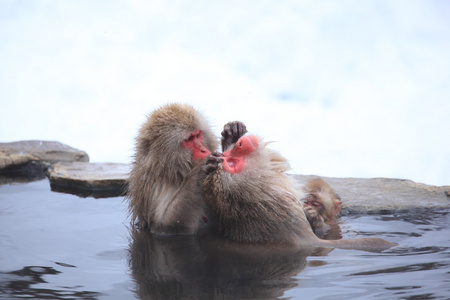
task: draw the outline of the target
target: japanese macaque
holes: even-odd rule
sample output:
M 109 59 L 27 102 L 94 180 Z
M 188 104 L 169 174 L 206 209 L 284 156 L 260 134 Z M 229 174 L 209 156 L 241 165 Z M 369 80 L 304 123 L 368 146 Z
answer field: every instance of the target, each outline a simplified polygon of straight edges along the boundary
M 289 169 L 289 164 L 283 157 L 267 148 L 265 144 L 259 138 L 250 135 L 241 137 L 232 149 L 224 153 L 222 157 L 210 156 L 204 168 L 208 174 L 203 183 L 206 200 L 215 216 L 216 223 L 214 229 L 215 233 L 229 240 L 240 243 L 274 244 L 298 246 L 311 246 L 345 248 L 375 251 L 381 251 L 396 245 L 390 242 L 377 238 L 368 238 L 345 240 L 322 240 L 315 235 L 305 215 L 302 204 L 297 198 L 293 183 L 284 173 Z
M 321 178 L 315 178 L 308 181 L 302 188 L 303 197 L 301 195 L 301 201 L 303 205 L 306 217 L 316 235 L 322 237 L 331 229 L 336 232 L 340 231 L 336 219 L 340 211 L 342 203 L 340 198 L 332 188 Z
M 181 104 L 168 104 L 152 112 L 140 130 L 136 142 L 136 151 L 128 182 L 128 189 L 127 194 L 132 222 L 140 228 L 147 228 L 158 234 L 193 234 L 207 227 L 208 217 L 202 196 L 199 175 L 203 173 L 201 169 L 201 162 L 217 149 L 218 141 L 213 134 L 207 121 L 199 112 L 189 105 Z M 225 125 L 222 135 L 222 143 L 224 147 L 235 142 L 240 136 L 246 132 L 245 125 L 239 122 L 232 122 Z

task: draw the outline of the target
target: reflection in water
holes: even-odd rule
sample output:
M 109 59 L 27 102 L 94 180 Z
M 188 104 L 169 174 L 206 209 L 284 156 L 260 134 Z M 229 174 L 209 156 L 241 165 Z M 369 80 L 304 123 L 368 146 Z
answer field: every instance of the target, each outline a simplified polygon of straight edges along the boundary
M 327 240 L 337 240 L 342 239 L 342 236 L 341 229 L 338 223 L 334 222 L 328 226 L 330 227 L 328 228 L 324 231 L 318 230 L 315 231 L 315 233 L 319 238 Z
M 446 227 L 446 223 L 439 222 L 441 219 L 445 219 L 450 212 L 448 209 L 440 210 L 436 210 L 432 208 L 427 209 L 413 209 L 407 212 L 395 213 L 393 215 L 385 216 L 380 217 L 380 220 L 385 221 L 392 221 L 392 220 L 396 221 L 401 220 L 408 223 L 415 225 L 429 225 L 436 226 L 438 230 L 443 227 Z
M 8 272 L 0 272 L 0 298 L 4 298 L 9 299 L 13 298 L 44 299 L 98 299 L 96 298 L 102 294 L 95 292 L 74 290 L 69 287 L 64 287 L 60 290 L 51 289 L 47 289 L 31 286 L 41 283 L 47 283 L 43 278 L 44 275 L 56 275 L 62 273 L 50 267 L 32 266 L 28 266 L 19 270 Z
M 136 293 L 142 299 L 234 299 L 238 298 L 243 299 L 253 298 L 264 299 L 271 299 L 281 297 L 285 291 L 297 286 L 297 280 L 293 277 L 305 268 L 307 255 L 324 255 L 331 249 L 305 248 L 299 249 L 287 248 L 282 249 L 265 246 L 248 246 L 232 244 L 226 241 L 215 239 L 211 237 L 179 236 L 166 237 L 156 236 L 145 231 L 131 230 L 132 242 L 130 246 L 130 264 L 133 277 L 136 283 Z
M 390 254 L 391 253 L 396 256 L 400 257 L 401 256 L 408 256 L 417 255 L 445 253 L 447 250 L 447 253 L 450 249 L 449 247 L 443 247 L 429 246 L 427 247 L 414 247 L 406 248 L 400 247 L 393 249 L 390 250 Z
M 378 270 L 374 270 L 366 272 L 360 272 L 352 274 L 349 275 L 351 276 L 372 275 L 376 274 L 391 273 L 400 273 L 404 275 L 409 272 L 426 271 L 440 269 L 447 269 L 449 265 L 448 263 L 440 263 L 435 262 L 431 263 L 411 264 L 409 265 L 391 268 L 382 269 Z

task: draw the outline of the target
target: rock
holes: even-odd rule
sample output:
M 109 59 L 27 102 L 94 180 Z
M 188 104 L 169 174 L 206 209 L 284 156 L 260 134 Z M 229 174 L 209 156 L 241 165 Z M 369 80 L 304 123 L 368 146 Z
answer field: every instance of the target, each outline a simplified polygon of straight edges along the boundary
M 88 163 L 89 159 L 86 153 L 58 142 L 44 141 L 24 141 L 11 143 L 0 143 L 0 183 L 17 181 L 18 176 L 23 181 L 28 181 L 43 178 L 45 171 L 50 181 L 51 189 L 54 191 L 74 194 L 84 197 L 107 197 L 124 196 L 126 189 L 126 181 L 132 165 L 115 163 Z M 332 186 L 341 197 L 343 202 L 342 214 L 390 214 L 401 211 L 421 211 L 450 209 L 450 186 L 437 187 L 414 182 L 409 180 L 380 178 L 365 179 L 357 178 L 332 178 L 322 177 Z M 298 188 L 315 175 L 291 175 Z
M 398 179 L 378 178 L 365 179 L 359 178 L 333 178 L 321 177 L 331 185 L 342 199 L 343 203 L 341 214 L 355 214 L 359 213 L 374 214 L 390 214 L 402 211 L 422 211 L 446 209 L 450 208 L 450 186 L 437 187 L 414 182 L 409 180 Z M 298 188 L 311 178 L 316 177 L 309 175 L 293 175 L 294 180 Z
M 450 186 L 438 187 L 413 182 L 409 180 L 378 178 L 367 179 L 355 178 L 332 178 L 322 177 L 332 186 L 341 197 L 343 202 L 342 215 L 351 214 L 390 214 L 401 211 L 423 211 L 445 209 L 450 209 L 450 197 L 446 196 L 450 190 Z M 58 163 L 49 168 L 49 174 L 52 190 L 56 191 L 76 194 L 85 197 L 89 196 L 96 197 L 109 197 L 125 195 L 125 187 L 131 165 L 125 164 L 101 163 L 77 163 Z M 301 188 L 304 183 L 315 176 L 307 175 L 292 175 L 297 187 Z
M 50 181 L 52 191 L 75 194 L 84 197 L 93 197 L 98 198 L 122 196 L 125 195 L 126 187 L 126 181 L 131 168 L 129 164 L 111 163 L 61 162 L 53 165 L 47 170 L 47 174 Z
M 25 164 L 31 161 L 41 161 L 51 163 L 62 161 L 81 161 L 86 162 L 90 160 L 86 152 L 76 149 L 56 141 L 50 141 L 30 140 L 28 141 L 23 141 L 7 143 L 0 143 L 0 170 L 4 170 Z
M 81 161 L 88 162 L 89 158 L 86 152 L 79 150 L 58 142 L 52 141 L 47 141 L 32 140 L 28 141 L 23 141 L 7 143 L 0 143 L 0 183 L 15 181 L 30 181 L 43 178 L 45 177 L 44 170 L 53 163 L 61 161 Z

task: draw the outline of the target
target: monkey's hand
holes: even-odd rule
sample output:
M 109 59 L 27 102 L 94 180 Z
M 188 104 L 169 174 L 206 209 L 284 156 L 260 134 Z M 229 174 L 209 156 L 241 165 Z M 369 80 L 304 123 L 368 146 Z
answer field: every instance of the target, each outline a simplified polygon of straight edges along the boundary
M 214 154 L 208 157 L 204 166 L 203 165 L 203 169 L 207 175 L 208 174 L 211 173 L 218 169 L 219 164 L 223 162 L 223 158 L 215 156 L 215 154 L 220 154 L 218 153 L 214 153 Z
M 231 145 L 235 144 L 239 138 L 243 136 L 247 131 L 246 127 L 244 123 L 239 121 L 234 121 L 226 124 L 224 126 L 223 130 L 221 134 L 222 136 L 221 141 L 222 147 L 222 151 L 225 151 Z
M 325 225 L 325 222 L 323 218 L 314 207 L 308 206 L 307 206 L 303 208 L 308 221 L 310 224 L 313 230 L 321 228 Z

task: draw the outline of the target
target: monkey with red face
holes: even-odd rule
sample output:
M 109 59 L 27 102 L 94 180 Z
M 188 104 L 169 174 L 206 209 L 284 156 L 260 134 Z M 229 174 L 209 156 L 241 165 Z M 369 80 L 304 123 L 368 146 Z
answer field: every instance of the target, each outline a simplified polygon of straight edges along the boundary
M 194 234 L 207 227 L 209 218 L 202 198 L 200 180 L 202 160 L 208 156 L 217 149 L 218 142 L 205 118 L 190 105 L 178 104 L 168 104 L 152 112 L 140 130 L 136 142 L 136 151 L 129 178 L 127 195 L 129 202 L 129 209 L 133 223 L 140 228 L 146 228 L 157 234 Z M 236 142 L 238 138 L 246 132 L 245 125 L 240 122 L 230 122 L 224 126 L 222 134 L 222 144 L 224 148 Z
M 346 240 L 322 240 L 314 234 L 306 217 L 302 204 L 297 198 L 293 183 L 286 175 L 289 165 L 283 157 L 267 148 L 265 144 L 258 138 L 254 136 L 243 136 L 237 142 L 232 149 L 226 152 L 220 157 L 210 156 L 204 168 L 208 175 L 203 183 L 203 187 L 206 200 L 216 221 L 214 230 L 216 234 L 237 243 L 278 244 L 296 246 L 312 246 L 346 248 L 376 251 L 384 250 L 396 245 L 382 239 L 376 238 L 369 238 Z

